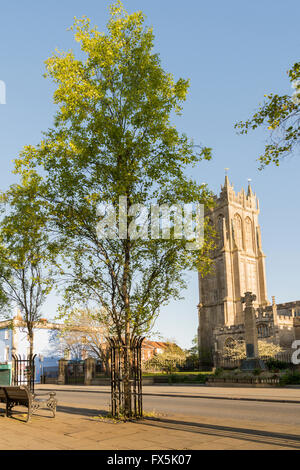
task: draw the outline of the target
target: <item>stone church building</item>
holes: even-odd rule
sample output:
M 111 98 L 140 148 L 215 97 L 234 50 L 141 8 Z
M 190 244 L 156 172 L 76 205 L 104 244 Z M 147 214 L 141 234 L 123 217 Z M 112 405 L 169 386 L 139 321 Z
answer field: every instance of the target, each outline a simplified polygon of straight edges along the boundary
M 198 331 L 199 350 L 202 357 L 211 358 L 214 352 L 221 352 L 225 344 L 233 340 L 242 340 L 244 336 L 243 306 L 241 299 L 248 290 L 257 296 L 253 306 L 256 310 L 256 315 L 258 338 L 262 338 L 280 345 L 285 349 L 290 349 L 293 341 L 300 338 L 300 300 L 277 305 L 273 296 L 271 304 L 268 299 L 267 292 L 265 265 L 265 256 L 262 249 L 261 234 L 258 217 L 259 213 L 259 202 L 249 183 L 247 193 L 242 189 L 239 193 L 235 192 L 226 175 L 220 194 L 215 200 L 215 207 L 206 214 L 218 233 L 217 246 L 213 254 L 214 268 L 210 274 L 204 277 L 199 274 L 199 293 L 200 301 L 198 307 L 199 326 Z

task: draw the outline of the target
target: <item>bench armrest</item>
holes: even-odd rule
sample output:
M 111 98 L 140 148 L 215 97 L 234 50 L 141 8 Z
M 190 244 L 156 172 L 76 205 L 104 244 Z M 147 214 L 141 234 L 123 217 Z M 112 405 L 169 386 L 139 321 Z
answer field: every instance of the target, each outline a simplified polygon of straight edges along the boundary
M 49 396 L 50 394 L 50 397 L 56 396 L 56 392 L 46 392 L 42 393 L 35 393 L 33 394 L 33 398 L 40 396 Z

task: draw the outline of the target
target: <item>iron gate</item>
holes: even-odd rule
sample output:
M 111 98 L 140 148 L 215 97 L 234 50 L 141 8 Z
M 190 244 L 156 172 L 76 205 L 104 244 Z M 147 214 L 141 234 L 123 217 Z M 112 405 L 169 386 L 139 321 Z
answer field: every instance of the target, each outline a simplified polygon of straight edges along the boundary
M 21 357 L 21 355 L 14 354 L 12 357 L 13 366 L 12 367 L 12 385 L 14 386 L 27 385 L 33 394 L 34 393 L 35 371 L 35 361 L 36 355 L 31 355 L 27 357 L 27 359 Z
M 84 384 L 85 372 L 85 362 L 83 361 L 69 361 L 65 369 L 65 382 L 66 384 L 79 385 Z
M 141 355 L 142 343 L 145 337 L 133 337 L 130 344 L 129 355 L 124 341 L 120 344 L 118 338 L 108 338 L 110 346 L 111 376 L 111 412 L 114 417 L 118 417 L 125 409 L 125 390 L 124 363 L 129 357 L 130 371 L 129 385 L 130 393 L 130 400 L 129 407 L 131 408 L 126 410 L 126 417 L 143 417 L 142 388 L 142 378 Z

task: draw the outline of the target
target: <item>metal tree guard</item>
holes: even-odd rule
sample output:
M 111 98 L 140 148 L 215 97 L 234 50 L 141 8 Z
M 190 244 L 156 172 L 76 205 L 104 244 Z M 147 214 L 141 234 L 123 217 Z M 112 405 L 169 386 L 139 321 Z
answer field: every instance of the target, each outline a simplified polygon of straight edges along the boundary
M 21 355 L 13 354 L 12 356 L 13 362 L 12 381 L 12 385 L 15 386 L 25 385 L 28 386 L 31 392 L 34 393 L 35 369 L 35 365 L 34 360 L 35 362 L 36 355 L 31 355 L 26 359 L 22 359 Z
M 125 404 L 125 388 L 124 367 L 124 362 L 128 356 L 127 347 L 122 339 L 121 344 L 119 338 L 107 338 L 110 346 L 111 374 L 111 412 L 113 417 L 119 417 L 122 412 L 126 409 Z M 142 389 L 142 378 L 141 355 L 142 343 L 145 337 L 138 337 L 134 336 L 131 340 L 129 351 L 130 376 L 129 378 L 130 400 L 129 407 L 131 408 L 126 410 L 126 417 L 132 417 L 139 418 L 143 416 Z

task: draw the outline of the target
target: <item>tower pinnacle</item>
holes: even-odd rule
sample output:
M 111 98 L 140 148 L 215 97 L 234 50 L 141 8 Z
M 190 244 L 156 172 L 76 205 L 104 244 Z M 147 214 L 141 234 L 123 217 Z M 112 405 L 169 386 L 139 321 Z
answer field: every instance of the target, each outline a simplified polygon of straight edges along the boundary
M 229 168 L 225 168 L 225 180 L 224 187 L 227 188 L 230 186 L 228 175 L 228 172 Z
M 251 187 L 251 183 L 252 179 L 249 178 L 248 181 L 248 190 L 247 195 L 248 197 L 253 195 L 253 192 Z

